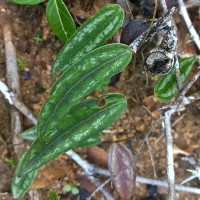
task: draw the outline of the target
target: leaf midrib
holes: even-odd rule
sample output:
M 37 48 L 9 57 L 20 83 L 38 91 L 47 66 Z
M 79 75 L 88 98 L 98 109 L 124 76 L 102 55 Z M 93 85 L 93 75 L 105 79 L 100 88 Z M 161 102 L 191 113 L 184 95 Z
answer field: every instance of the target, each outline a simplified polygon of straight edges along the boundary
M 88 43 L 88 41 L 84 39 L 82 43 L 80 45 L 80 42 L 77 46 L 76 44 L 75 47 L 74 46 L 73 51 L 69 52 L 68 55 L 69 58 L 73 57 L 73 55 L 74 55 L 76 51 L 74 51 L 74 49 L 84 49 L 81 47 L 85 46 L 86 43 Z M 116 17 L 115 12 L 114 14 L 110 19 L 108 18 L 109 19 L 105 21 L 102 27 L 102 31 L 107 25 L 107 22 Z M 54 73 L 61 69 L 61 73 L 62 72 L 65 70 L 65 66 L 67 65 L 60 65 L 55 68 L 57 70 L 55 71 L 54 72 Z M 89 41 L 91 41 L 98 36 L 94 35 L 96 34 L 91 34 L 93 35 L 91 36 Z M 100 46 L 98 45 L 102 43 L 102 41 L 97 45 L 97 47 L 92 49 L 90 52 L 92 51 Z M 63 50 L 62 55 L 66 52 L 64 51 Z M 90 53 L 88 52 L 86 52 L 85 55 L 88 53 Z M 81 32 L 83 30 L 82 28 Z M 74 65 L 76 63 L 75 61 Z M 71 42 L 70 40 L 69 43 Z M 83 52 L 85 51 L 80 51 Z M 61 66 L 63 67 L 58 67 Z
M 64 136 L 62 135 L 68 134 L 68 133 L 82 124 L 89 121 L 90 119 L 95 117 L 97 115 L 105 111 L 105 109 L 109 109 L 110 108 L 115 107 L 118 105 L 116 104 L 121 104 L 122 101 L 118 101 L 114 104 L 110 104 L 112 105 L 108 106 L 102 110 L 100 110 L 95 113 L 88 118 L 84 120 L 79 123 L 78 123 L 67 131 L 61 134 L 59 134 L 59 136 L 55 138 L 55 136 L 52 138 L 53 142 L 49 144 L 48 145 L 47 147 L 42 150 L 46 149 L 44 150 L 46 151 L 43 151 L 36 157 L 29 162 L 29 164 L 27 164 L 26 169 L 28 168 L 35 163 L 35 162 L 38 158 L 43 156 L 48 150 L 50 150 L 53 145 L 62 137 Z M 26 173 L 30 172 L 26 170 L 25 173 Z M 32 149 L 28 150 L 31 151 L 31 150 Z M 63 150 L 66 151 L 68 150 Z
M 104 63 L 105 64 L 100 65 L 97 67 L 95 68 L 94 66 L 93 70 L 92 70 L 84 76 L 69 89 L 61 99 L 55 107 L 55 108 L 43 127 L 44 128 L 40 131 L 43 131 L 47 126 L 49 122 L 50 121 L 51 121 L 53 116 L 57 109 L 57 108 L 60 104 L 66 97 L 70 91 L 74 89 L 76 86 L 82 82 L 82 80 L 84 80 L 90 75 L 94 73 L 100 69 L 102 68 L 109 63 L 114 61 L 114 60 L 118 59 L 119 54 L 120 55 L 122 56 L 128 53 L 127 52 L 121 53 L 120 53 L 116 55 L 117 56 L 112 59 L 108 59 L 110 60 Z M 73 66 L 74 65 L 70 66 L 73 67 Z M 104 80 L 103 78 L 102 82 Z M 86 93 L 85 97 L 87 95 Z M 84 97 L 83 95 L 82 99 Z

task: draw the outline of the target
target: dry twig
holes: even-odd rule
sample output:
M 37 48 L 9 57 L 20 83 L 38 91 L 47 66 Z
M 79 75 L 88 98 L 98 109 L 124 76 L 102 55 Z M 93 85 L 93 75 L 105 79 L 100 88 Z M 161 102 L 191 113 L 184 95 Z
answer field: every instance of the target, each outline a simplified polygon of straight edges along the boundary
M 94 174 L 100 174 L 106 176 L 110 176 L 110 172 L 109 171 L 105 169 L 99 168 L 89 163 L 76 154 L 75 152 L 71 150 L 70 152 L 67 152 L 68 156 L 69 156 L 76 162 L 85 170 L 85 168 L 88 175 L 88 173 L 90 174 L 89 177 Z M 143 177 L 137 177 L 136 182 L 144 184 L 156 185 L 157 186 L 164 187 L 168 187 L 168 184 L 165 182 L 157 180 L 145 178 Z M 200 189 L 192 187 L 187 187 L 179 185 L 175 185 L 175 188 L 180 191 L 188 192 L 189 193 L 200 194 Z M 200 98 L 200 92 L 198 92 L 186 98 L 189 100 L 186 102 L 190 103 L 196 100 L 199 100 Z M 5 96 L 10 94 L 5 93 L 7 94 Z M 98 184 L 99 186 L 99 182 L 97 182 Z M 93 178 L 92 183 L 94 180 Z M 1 86 L 0 89 L 1 91 Z M 101 186 L 100 189 L 101 191 Z
M 114 199 L 106 189 L 102 189 L 104 188 L 100 185 L 102 185 L 99 180 L 93 177 L 92 174 L 94 173 L 93 168 L 94 170 L 94 166 L 90 164 L 85 160 L 82 159 L 79 155 L 74 152 L 74 151 L 71 150 L 65 153 L 69 156 L 83 168 L 86 174 L 87 176 L 88 174 L 88 178 L 98 189 L 99 190 L 103 193 L 106 199 L 110 200 L 114 200 Z
M 179 8 L 181 14 L 183 18 L 190 33 L 192 39 L 195 43 L 199 50 L 200 50 L 200 40 L 199 36 L 196 31 L 190 19 L 185 5 L 183 1 L 184 0 L 178 0 Z
M 35 125 L 36 125 L 37 121 L 37 120 L 33 115 L 31 112 L 17 96 L 12 92 L 4 82 L 0 81 L 0 90 L 4 95 L 6 99 L 7 99 L 10 104 L 11 105 L 12 105 L 16 108 L 28 119 Z
M 89 174 L 93 175 L 96 174 L 100 174 L 106 176 L 110 176 L 110 172 L 108 170 L 96 167 L 93 165 L 89 163 L 83 159 L 74 152 L 71 154 L 70 152 L 70 157 L 74 160 L 82 167 L 84 164 L 84 169 L 85 167 L 88 171 L 89 169 Z M 146 178 L 142 177 L 137 177 L 136 180 L 136 182 L 140 183 L 145 184 L 155 185 L 161 187 L 168 187 L 168 186 L 167 182 L 151 179 Z M 175 188 L 179 191 L 187 192 L 189 193 L 200 194 L 200 189 L 198 188 L 191 187 L 187 187 L 180 185 L 175 185 Z M 69 156 L 68 152 L 67 153 Z
M 180 94 L 176 100 L 170 104 L 166 105 L 160 109 L 168 109 L 162 116 L 164 129 L 166 141 L 166 150 L 167 168 L 167 172 L 169 188 L 169 198 L 170 200 L 174 200 L 176 198 L 175 191 L 175 180 L 174 166 L 173 149 L 173 138 L 171 132 L 171 117 L 174 113 L 178 113 L 185 110 L 186 106 L 191 103 L 200 99 L 200 92 L 198 92 L 188 97 L 185 96 L 187 92 L 192 86 L 199 77 L 200 75 L 200 67 L 199 69 L 194 76 L 190 82 L 185 86 Z
M 15 96 L 20 97 L 20 88 L 18 70 L 16 57 L 15 48 L 12 42 L 12 37 L 11 28 L 9 25 L 5 24 L 3 27 L 4 40 L 5 44 L 6 67 L 7 81 L 8 85 L 12 91 L 14 91 Z M 20 113 L 14 109 L 12 109 L 10 110 L 11 118 L 11 129 L 13 140 L 15 155 L 16 153 L 17 158 L 19 158 L 21 154 L 23 149 L 23 145 L 15 145 L 18 144 L 22 144 L 22 141 L 18 134 L 22 131 L 22 126 L 20 117 Z M 12 96 L 11 99 L 12 101 Z
M 12 42 L 12 36 L 11 27 L 7 24 L 3 26 L 4 39 L 5 45 L 6 66 L 7 76 L 7 81 L 8 85 L 12 92 L 9 93 L 8 87 L 2 82 L 1 81 L 0 88 L 1 86 L 0 91 L 4 90 L 3 91 L 3 93 L 7 99 L 8 99 L 10 104 L 15 106 L 18 109 L 22 107 L 19 103 L 20 95 L 20 83 L 19 79 L 17 62 L 15 48 Z M 12 131 L 13 141 L 14 151 L 18 159 L 19 159 L 23 151 L 24 147 L 23 141 L 19 135 L 22 131 L 21 113 L 16 110 L 12 108 L 11 109 L 11 133 Z M 20 111 L 24 114 L 24 108 L 26 112 L 27 111 L 28 111 L 26 107 L 24 106 Z M 37 196 L 38 196 L 38 192 L 34 190 L 31 191 Z M 35 199 L 35 195 L 33 198 L 30 191 L 30 195 L 31 199 Z M 29 114 L 27 117 L 30 118 Z

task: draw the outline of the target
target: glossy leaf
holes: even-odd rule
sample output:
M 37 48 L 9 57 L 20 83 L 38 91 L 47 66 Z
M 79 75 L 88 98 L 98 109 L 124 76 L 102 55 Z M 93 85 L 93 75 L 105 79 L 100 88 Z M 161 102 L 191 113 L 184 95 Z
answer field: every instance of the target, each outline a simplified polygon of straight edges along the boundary
M 37 127 L 37 134 L 42 140 L 48 141 L 48 137 L 45 137 L 45 135 L 49 135 L 49 132 L 54 131 L 49 129 L 48 130 L 48 126 L 54 127 L 58 123 L 66 116 L 70 107 L 77 103 L 80 99 L 84 97 L 93 91 L 106 80 L 110 79 L 110 78 L 124 69 L 128 64 L 131 60 L 132 56 L 132 52 L 128 46 L 121 44 L 110 44 L 99 48 L 89 53 L 85 56 L 78 62 L 66 69 L 64 73 L 56 81 L 53 86 L 51 90 L 48 98 L 42 107 L 39 115 Z
M 76 148 L 86 148 L 92 146 L 94 146 L 100 144 L 102 140 L 101 139 L 101 134 L 99 133 L 92 135 L 91 138 L 88 139 L 84 141 L 80 144 L 77 146 L 74 147 Z
M 55 192 L 57 191 L 50 191 L 50 200 L 59 200 L 60 199 L 57 193 Z
M 34 5 L 44 2 L 44 0 L 12 0 L 10 1 L 17 4 L 30 5 Z
M 53 75 L 55 79 L 57 73 L 62 72 L 70 66 L 78 61 L 89 52 L 102 45 L 115 34 L 122 24 L 124 19 L 124 13 L 122 9 L 116 4 L 112 4 L 105 6 L 97 11 L 95 15 L 82 24 L 80 28 L 73 34 L 68 41 L 60 51 L 57 57 L 53 67 Z
M 62 0 L 49 0 L 47 4 L 46 11 L 48 22 L 51 28 L 57 37 L 63 41 L 63 42 L 67 42 L 67 41 L 71 35 L 75 32 L 76 28 L 76 26 L 72 17 Z
M 154 93 L 157 98 L 164 102 L 168 102 L 174 97 L 178 94 L 179 91 L 176 79 L 176 72 L 174 67 L 169 74 L 161 76 L 156 83 L 154 90 Z M 180 67 L 180 71 L 183 82 L 184 81 L 186 80 L 195 62 L 196 58 L 195 56 L 190 56 L 192 57 L 183 58 L 179 60 Z
M 32 141 L 36 139 L 37 137 L 36 131 L 36 127 L 31 127 L 33 128 L 30 128 L 26 130 L 20 134 L 21 138 Z
M 69 111 L 68 115 L 59 123 L 57 127 L 54 131 L 49 138 L 48 143 L 44 143 L 37 139 L 34 141 L 21 167 L 19 174 L 20 177 L 33 170 L 35 170 L 40 167 L 47 162 L 55 158 L 60 154 L 69 150 L 75 147 L 80 147 L 84 146 L 83 141 L 87 140 L 90 138 L 92 138 L 107 127 L 113 122 L 120 117 L 126 108 L 127 104 L 126 100 L 124 96 L 120 94 L 109 94 L 101 97 L 101 99 L 105 100 L 105 105 L 101 107 L 98 106 L 99 99 L 95 98 L 89 99 L 82 102 L 72 107 Z
M 116 189 L 120 195 L 122 199 L 127 200 L 125 199 L 130 199 L 134 192 L 135 183 L 136 179 L 136 164 L 132 154 L 129 149 L 125 146 L 120 144 L 112 144 L 109 150 L 108 159 L 108 167 L 111 175 L 112 181 Z
M 29 173 L 20 178 L 18 177 L 18 173 L 20 169 L 22 164 L 24 161 L 25 155 L 26 157 L 27 152 L 25 152 L 21 157 L 19 162 L 15 171 L 14 177 L 13 177 L 11 189 L 12 189 L 12 194 L 14 198 L 21 198 L 26 192 L 32 184 L 36 176 L 37 172 L 37 170 L 32 171 Z
M 93 146 L 97 145 L 101 143 L 101 135 L 99 132 L 98 134 L 94 135 L 90 138 L 87 140 L 82 142 L 81 147 L 84 148 L 91 146 Z M 37 136 L 36 131 L 36 127 L 37 126 L 33 127 L 29 129 L 28 129 L 22 133 L 21 132 L 21 136 L 20 134 L 21 138 L 32 141 L 36 140 Z M 78 146 L 74 148 L 79 148 L 79 146 Z

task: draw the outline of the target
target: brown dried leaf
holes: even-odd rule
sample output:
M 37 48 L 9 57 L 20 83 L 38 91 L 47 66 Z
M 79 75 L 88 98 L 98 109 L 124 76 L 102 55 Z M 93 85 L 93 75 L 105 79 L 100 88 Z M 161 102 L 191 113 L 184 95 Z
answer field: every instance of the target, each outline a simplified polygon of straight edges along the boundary
M 134 189 L 135 185 L 136 175 L 136 165 L 135 160 L 131 152 L 124 145 L 118 144 L 112 144 L 109 150 L 108 159 L 108 166 L 112 179 L 114 185 L 116 190 L 117 190 L 123 200 L 130 199 L 133 194 Z

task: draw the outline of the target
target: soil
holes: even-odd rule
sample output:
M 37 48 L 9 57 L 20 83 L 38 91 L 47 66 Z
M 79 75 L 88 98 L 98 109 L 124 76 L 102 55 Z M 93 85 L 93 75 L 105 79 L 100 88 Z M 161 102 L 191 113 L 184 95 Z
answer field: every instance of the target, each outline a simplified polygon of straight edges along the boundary
M 107 91 L 96 91 L 91 95 L 98 96 L 108 92 L 119 92 L 124 94 L 128 100 L 128 107 L 125 113 L 109 129 L 109 133 L 102 135 L 102 144 L 96 147 L 92 147 L 85 149 L 76 149 L 75 151 L 85 159 L 97 166 L 107 168 L 107 153 L 110 145 L 114 142 L 119 142 L 128 146 L 135 156 L 139 152 L 139 156 L 137 160 L 138 169 L 137 172 L 138 176 L 154 179 L 154 168 L 156 172 L 158 180 L 166 180 L 165 140 L 161 124 L 158 120 L 158 108 L 165 104 L 153 96 L 153 87 L 155 83 L 152 75 L 148 74 L 144 71 L 139 55 L 134 68 L 133 61 L 120 75 L 120 77 L 113 79 Z M 45 3 L 34 6 L 21 6 L 10 3 L 8 0 L 0 0 L 0 30 L 7 24 L 12 28 L 12 37 L 16 50 L 17 58 L 24 62 L 24 67 L 19 65 L 20 86 L 22 102 L 37 116 L 43 103 L 47 97 L 53 83 L 52 74 L 52 66 L 57 54 L 61 48 L 63 44 L 51 31 L 48 25 L 45 13 Z M 41 168 L 32 188 L 37 191 L 39 195 L 39 199 L 49 199 L 49 191 L 55 189 L 59 195 L 61 199 L 84 199 L 83 196 L 91 193 L 95 190 L 95 186 L 91 184 L 83 172 L 82 168 L 70 159 L 64 154 L 55 159 Z M 178 115 L 174 115 L 172 119 L 172 129 L 174 140 L 174 150 L 176 181 L 178 185 L 191 174 L 185 170 L 192 169 L 199 162 L 200 156 L 200 102 L 196 102 L 188 106 L 186 110 Z M 0 92 L 0 199 L 13 199 L 11 193 L 11 182 L 14 171 L 16 165 L 10 162 L 17 163 L 17 156 L 14 151 L 11 128 L 10 116 L 10 112 L 12 108 Z M 65 1 L 77 24 L 81 24 L 85 20 L 96 12 L 96 10 L 108 3 L 115 3 L 116 1 L 106 0 L 82 1 L 78 0 L 72 1 Z M 181 16 L 177 13 L 174 17 L 179 37 L 178 50 L 179 55 L 194 54 L 198 55 L 199 53 L 193 42 L 189 41 L 190 39 L 188 31 Z M 156 187 L 137 183 L 136 186 L 133 199 L 139 200 L 150 199 L 166 199 L 167 189 L 160 187 Z M 6 82 L 6 67 L 3 31 L 0 32 L 0 80 Z M 188 10 L 194 26 L 198 32 L 200 32 L 198 6 Z M 195 200 L 200 199 L 197 195 L 184 192 L 177 192 L 178 198 L 184 200 Z M 81 195 L 75 195 L 63 191 L 63 187 L 67 184 L 78 187 Z M 141 145 L 147 133 L 153 157 L 155 168 L 152 167 L 149 151 L 146 144 L 140 149 Z M 23 124 L 23 131 L 33 126 L 30 121 L 23 116 L 21 116 Z M 194 93 L 200 89 L 200 80 L 198 80 L 191 89 L 189 93 Z M 198 179 L 195 179 L 185 185 L 198 188 L 200 187 Z M 121 199 L 111 186 L 106 186 L 116 199 Z M 139 6 L 136 13 L 139 17 L 145 17 Z M 30 197 L 30 192 L 25 195 L 24 199 L 38 199 L 38 197 Z M 103 199 L 102 195 L 99 191 L 93 199 Z M 114 37 L 114 40 L 119 40 L 119 34 Z M 101 181 L 106 180 L 105 177 L 98 177 Z M 195 67 L 191 74 L 191 78 L 195 72 Z M 28 145 L 29 143 L 25 141 L 23 142 Z M 36 40 L 41 37 L 41 41 Z M 150 128 L 153 123 L 153 129 Z

